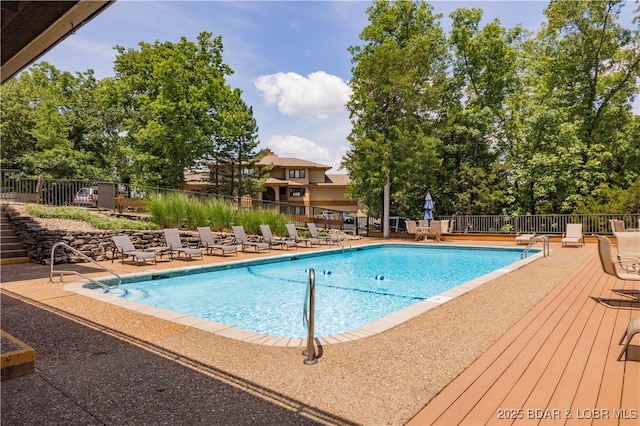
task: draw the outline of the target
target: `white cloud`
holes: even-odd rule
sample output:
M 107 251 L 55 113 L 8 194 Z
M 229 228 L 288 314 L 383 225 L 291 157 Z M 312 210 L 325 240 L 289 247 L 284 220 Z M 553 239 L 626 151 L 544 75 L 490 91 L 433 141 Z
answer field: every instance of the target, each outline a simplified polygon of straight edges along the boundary
M 295 115 L 325 119 L 331 114 L 343 111 L 351 93 L 349 86 L 340 78 L 322 71 L 317 71 L 305 77 L 293 72 L 259 76 L 254 82 L 256 88 L 261 92 L 265 102 L 269 105 L 276 105 L 281 113 L 285 115 Z
M 320 147 L 311 140 L 301 137 L 290 135 L 273 135 L 268 142 L 268 147 L 280 157 L 292 157 L 301 158 L 306 160 L 329 165 L 330 159 L 330 154 L 328 149 Z

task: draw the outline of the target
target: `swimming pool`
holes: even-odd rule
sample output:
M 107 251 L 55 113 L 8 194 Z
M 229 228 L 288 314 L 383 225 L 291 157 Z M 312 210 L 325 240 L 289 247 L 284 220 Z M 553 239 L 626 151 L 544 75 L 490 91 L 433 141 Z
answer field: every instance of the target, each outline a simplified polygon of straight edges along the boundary
M 159 272 L 123 277 L 123 284 L 115 292 L 122 299 L 131 303 L 149 305 L 186 316 L 245 330 L 258 335 L 302 339 L 307 335 L 302 323 L 302 310 L 309 268 L 314 268 L 316 279 L 315 336 L 334 336 L 365 329 L 368 325 L 387 321 L 387 328 L 401 321 L 391 317 L 420 304 L 422 310 L 443 303 L 485 281 L 507 272 L 536 257 L 520 261 L 522 249 L 510 248 L 485 248 L 458 246 L 429 246 L 422 244 L 375 244 L 344 251 L 337 249 L 314 252 L 290 254 L 273 258 L 231 263 L 223 265 Z

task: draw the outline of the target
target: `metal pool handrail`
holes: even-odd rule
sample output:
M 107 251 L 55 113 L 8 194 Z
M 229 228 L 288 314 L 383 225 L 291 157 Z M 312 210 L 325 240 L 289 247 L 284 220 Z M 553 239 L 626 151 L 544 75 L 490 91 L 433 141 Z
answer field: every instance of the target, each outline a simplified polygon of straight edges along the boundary
M 303 322 L 307 329 L 307 348 L 301 353 L 307 357 L 303 362 L 308 365 L 312 365 L 317 363 L 317 359 L 314 344 L 314 325 L 315 303 L 315 271 L 311 268 L 308 272 L 308 281 L 303 310 Z
M 545 235 L 539 235 L 532 238 L 532 239 L 522 253 L 521 256 L 522 259 L 526 258 L 527 255 L 529 251 L 535 243 L 537 241 L 542 241 L 543 245 L 543 256 L 544 258 L 548 257 L 550 253 L 549 246 L 549 241 L 547 236 Z
M 110 273 L 116 277 L 118 281 L 114 286 L 109 286 L 101 282 L 91 278 L 77 271 L 69 270 L 56 270 L 55 272 L 60 274 L 60 281 L 62 284 L 64 274 L 66 273 L 78 275 L 103 288 L 106 290 L 111 290 L 119 287 L 121 283 L 121 278 L 117 273 L 87 256 L 76 249 L 63 242 L 58 242 L 53 245 L 51 249 L 51 266 L 50 268 L 49 283 L 53 283 L 54 265 L 54 252 L 57 247 L 62 246 L 96 265 L 102 269 Z

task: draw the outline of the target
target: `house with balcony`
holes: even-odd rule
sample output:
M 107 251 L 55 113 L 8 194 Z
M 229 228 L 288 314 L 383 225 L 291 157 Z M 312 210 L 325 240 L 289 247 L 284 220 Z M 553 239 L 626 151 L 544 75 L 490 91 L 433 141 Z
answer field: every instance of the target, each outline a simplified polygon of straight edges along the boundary
M 358 210 L 358 202 L 345 197 L 346 187 L 350 180 L 347 174 L 329 174 L 330 166 L 293 157 L 280 157 L 269 149 L 266 155 L 253 165 L 258 176 L 263 174 L 258 170 L 270 168 L 267 178 L 263 184 L 262 192 L 258 194 L 258 201 L 264 204 L 272 203 L 278 205 L 280 212 L 292 215 L 328 219 L 340 219 L 337 214 L 335 218 L 328 216 L 333 212 L 347 212 L 355 214 Z M 195 191 L 202 191 L 211 185 L 211 173 L 194 173 L 185 175 L 187 182 L 183 189 Z
M 358 205 L 356 201 L 345 198 L 346 187 L 349 182 L 349 176 L 345 174 L 329 174 L 330 166 L 317 163 L 293 157 L 281 157 L 269 150 L 267 154 L 255 164 L 256 169 L 271 166 L 270 175 L 263 185 L 263 190 L 261 196 L 262 201 L 280 203 L 282 213 L 304 216 L 318 217 L 334 210 L 336 211 L 356 213 L 358 209 Z

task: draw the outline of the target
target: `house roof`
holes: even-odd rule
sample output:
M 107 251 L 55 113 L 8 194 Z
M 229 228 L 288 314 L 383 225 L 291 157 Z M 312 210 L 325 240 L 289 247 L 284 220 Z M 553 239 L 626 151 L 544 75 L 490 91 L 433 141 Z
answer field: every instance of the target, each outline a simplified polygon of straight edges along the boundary
M 296 167 L 301 168 L 311 168 L 327 170 L 331 169 L 331 166 L 320 164 L 297 158 L 291 157 L 280 157 L 273 152 L 269 151 L 269 153 L 255 164 L 258 166 L 266 166 L 271 165 L 288 168 L 292 168 Z
M 281 179 L 270 177 L 265 182 L 265 184 L 278 185 L 294 186 L 301 187 L 306 186 L 303 184 L 298 182 Z
M 350 178 L 348 174 L 326 174 L 325 177 L 325 184 L 340 185 L 345 185 L 345 186 L 350 182 Z

